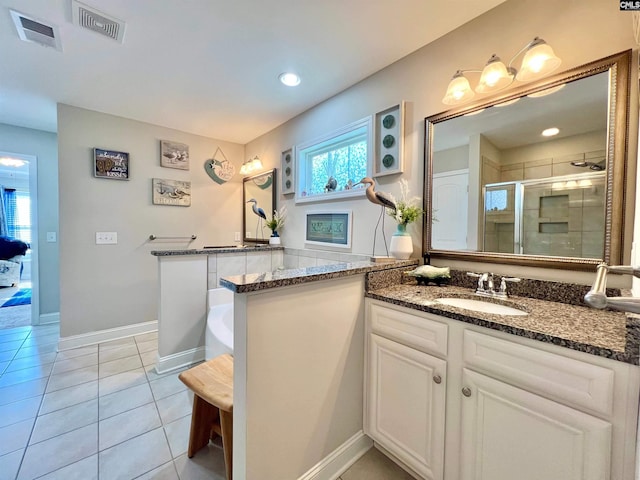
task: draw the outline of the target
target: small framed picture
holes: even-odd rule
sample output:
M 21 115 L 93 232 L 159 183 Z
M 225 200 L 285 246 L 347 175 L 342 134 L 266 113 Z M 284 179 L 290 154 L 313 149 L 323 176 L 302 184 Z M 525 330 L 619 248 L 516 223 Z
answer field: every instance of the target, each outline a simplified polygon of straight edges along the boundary
M 404 136 L 404 123 L 405 101 L 402 102 L 375 114 L 374 124 L 375 134 L 374 145 L 375 149 L 374 154 L 374 164 L 373 173 L 374 177 L 394 174 L 403 172 Z
M 189 170 L 190 166 L 189 157 L 189 147 L 188 145 L 176 142 L 161 140 L 160 143 L 161 146 L 160 151 L 160 161 L 162 167 L 180 169 L 185 170 Z
M 326 211 L 320 212 L 311 212 L 306 214 L 306 227 L 305 242 L 309 244 L 347 248 L 351 248 L 351 219 L 352 215 L 351 211 L 336 211 L 334 212 Z
M 103 149 L 99 148 L 94 148 L 94 176 L 97 178 L 102 178 L 120 180 L 129 180 L 129 153 Z
M 152 200 L 153 204 L 158 205 L 165 205 L 189 207 L 191 204 L 191 182 L 166 179 L 162 179 L 152 178 L 152 191 L 153 189 Z
M 294 148 L 292 147 L 282 152 L 281 164 L 282 182 L 282 194 L 291 194 L 295 192 L 295 163 Z

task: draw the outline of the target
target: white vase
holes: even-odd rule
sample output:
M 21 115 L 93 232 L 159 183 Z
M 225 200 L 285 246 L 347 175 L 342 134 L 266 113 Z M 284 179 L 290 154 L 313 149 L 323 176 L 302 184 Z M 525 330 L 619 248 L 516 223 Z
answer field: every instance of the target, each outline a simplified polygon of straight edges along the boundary
M 281 239 L 277 232 L 275 230 L 270 237 L 269 240 L 269 244 L 272 245 L 280 245 L 281 243 Z
M 393 234 L 391 239 L 389 251 L 393 257 L 399 260 L 405 260 L 410 258 L 413 252 L 413 246 L 412 237 L 406 231 L 406 225 L 400 225 L 399 223 L 396 233 Z

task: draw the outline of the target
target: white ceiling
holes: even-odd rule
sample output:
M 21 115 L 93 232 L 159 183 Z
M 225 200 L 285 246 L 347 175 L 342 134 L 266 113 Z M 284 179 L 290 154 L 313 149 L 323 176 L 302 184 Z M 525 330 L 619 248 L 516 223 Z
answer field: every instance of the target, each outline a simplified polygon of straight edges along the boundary
M 87 5 L 126 22 L 124 45 L 75 25 L 71 21 L 71 0 L 0 0 L 0 122 L 56 132 L 56 103 L 59 102 L 206 136 L 244 144 L 494 7 L 505 0 L 276 0 L 85 0 Z M 19 40 L 11 20 L 9 7 L 59 28 L 63 52 Z M 302 84 L 295 88 L 283 87 L 276 77 L 285 70 L 294 70 L 302 76 Z

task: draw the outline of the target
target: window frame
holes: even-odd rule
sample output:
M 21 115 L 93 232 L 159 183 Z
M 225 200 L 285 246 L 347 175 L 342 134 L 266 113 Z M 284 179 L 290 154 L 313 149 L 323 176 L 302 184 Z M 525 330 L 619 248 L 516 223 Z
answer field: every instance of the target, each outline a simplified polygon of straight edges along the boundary
M 329 200 L 364 196 L 365 188 L 360 188 L 322 193 L 303 197 L 302 192 L 306 189 L 309 164 L 306 160 L 307 156 L 320 150 L 325 150 L 328 146 L 337 148 L 349 144 L 347 135 L 365 127 L 366 149 L 366 176 L 371 177 L 372 173 L 373 145 L 373 139 L 372 118 L 369 116 L 339 128 L 312 140 L 296 145 L 295 150 L 296 172 L 295 203 L 323 202 Z

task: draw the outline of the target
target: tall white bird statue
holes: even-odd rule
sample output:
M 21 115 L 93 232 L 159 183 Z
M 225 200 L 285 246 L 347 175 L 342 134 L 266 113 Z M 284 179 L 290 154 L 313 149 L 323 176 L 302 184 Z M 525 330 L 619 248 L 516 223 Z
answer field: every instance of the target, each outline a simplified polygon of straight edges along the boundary
M 372 256 L 375 256 L 375 245 L 378 227 L 382 218 L 382 233 L 387 255 L 388 257 L 389 255 L 384 228 L 384 212 L 385 208 L 389 208 L 395 213 L 396 209 L 396 205 L 392 197 L 385 192 L 375 191 L 376 182 L 371 178 L 365 177 L 353 186 L 360 184 L 366 184 L 368 185 L 365 192 L 367 199 L 374 204 L 381 205 L 381 212 L 375 227 L 374 234 Z
M 262 223 L 262 220 L 267 218 L 265 213 L 263 209 L 259 207 L 258 208 L 257 201 L 253 198 L 249 200 L 245 203 L 252 203 L 252 210 L 259 218 L 258 224 L 256 226 L 256 238 L 258 238 L 258 230 Z M 262 229 L 259 230 L 262 232 Z

